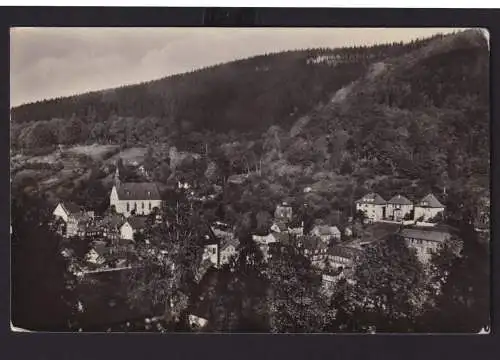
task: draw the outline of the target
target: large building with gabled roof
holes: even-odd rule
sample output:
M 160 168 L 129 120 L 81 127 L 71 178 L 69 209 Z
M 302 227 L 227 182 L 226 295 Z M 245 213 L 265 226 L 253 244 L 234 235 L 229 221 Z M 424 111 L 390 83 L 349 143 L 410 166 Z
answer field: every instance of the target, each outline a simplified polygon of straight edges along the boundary
M 410 215 L 414 207 L 413 203 L 408 199 L 402 195 L 399 194 L 394 196 L 387 202 L 386 211 L 386 217 L 394 221 L 404 221 L 405 217 Z M 412 220 L 411 218 L 407 220 Z
M 159 190 L 156 184 L 148 182 L 134 183 L 121 183 L 119 179 L 118 167 L 115 176 L 115 183 L 111 191 L 110 198 L 110 206 L 115 208 L 116 213 L 129 217 L 133 214 L 140 215 L 150 215 L 156 207 L 159 211 L 162 206 L 162 201 Z
M 433 218 L 440 213 L 444 212 L 445 207 L 431 192 L 423 198 L 415 205 L 415 211 L 414 216 L 415 220 L 423 219 L 420 221 L 426 221 Z
M 364 212 L 367 219 L 373 222 L 379 221 L 385 218 L 385 207 L 387 202 L 378 194 L 373 192 L 367 194 L 360 199 L 356 201 L 356 211 L 360 211 Z

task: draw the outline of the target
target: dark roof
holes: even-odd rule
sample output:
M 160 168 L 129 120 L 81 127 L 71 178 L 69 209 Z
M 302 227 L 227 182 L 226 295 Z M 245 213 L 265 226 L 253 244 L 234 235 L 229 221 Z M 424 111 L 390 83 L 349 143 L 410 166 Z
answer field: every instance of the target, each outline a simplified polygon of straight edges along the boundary
M 328 254 L 332 256 L 337 256 L 346 258 L 350 259 L 354 259 L 359 256 L 362 252 L 362 250 L 351 247 L 343 246 L 333 246 L 328 250 Z
M 145 216 L 132 216 L 127 219 L 127 221 L 131 226 L 134 229 L 142 229 L 146 227 L 148 218 Z
M 101 220 L 101 224 L 108 227 L 115 228 L 119 228 L 126 221 L 123 215 L 119 214 L 111 214 L 107 215 Z
M 320 250 L 328 247 L 329 246 L 318 237 L 316 236 L 304 236 L 301 241 L 303 245 L 304 248 L 310 250 Z
M 142 183 L 124 183 L 120 184 L 117 188 L 118 198 L 121 200 L 162 200 L 157 186 L 155 183 L 144 182 Z
M 400 235 L 406 238 L 420 239 L 422 240 L 438 242 L 443 242 L 450 237 L 450 233 L 446 231 L 424 230 L 407 228 L 400 231 Z
M 431 193 L 429 194 L 420 200 L 417 206 L 421 207 L 440 208 L 444 208 L 444 205 Z
M 393 197 L 388 201 L 386 202 L 389 204 L 408 205 L 412 205 L 413 203 L 405 197 L 399 194 Z
M 107 250 L 106 243 L 102 241 L 96 241 L 92 244 L 92 248 L 96 251 L 99 256 L 103 256 L 106 254 Z
M 380 205 L 384 205 L 387 203 L 379 194 L 375 193 L 370 193 L 368 194 L 367 194 L 360 199 L 355 202 L 358 203 L 362 203 Z
M 61 203 L 62 206 L 65 211 L 70 214 L 77 214 L 83 211 L 81 207 L 74 203 L 70 202 Z

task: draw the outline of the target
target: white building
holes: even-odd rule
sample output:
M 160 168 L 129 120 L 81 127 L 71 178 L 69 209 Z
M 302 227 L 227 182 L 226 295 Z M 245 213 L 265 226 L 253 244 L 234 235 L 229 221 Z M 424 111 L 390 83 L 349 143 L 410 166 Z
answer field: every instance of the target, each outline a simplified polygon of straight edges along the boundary
M 125 222 L 120 228 L 120 235 L 121 239 L 130 240 L 134 240 L 134 235 L 143 231 L 147 224 L 147 218 L 144 216 L 134 216 L 128 218 Z
M 126 218 L 133 214 L 140 215 L 149 215 L 156 207 L 159 211 L 162 207 L 162 200 L 157 185 L 154 183 L 121 183 L 119 180 L 118 168 L 115 177 L 115 184 L 111 190 L 110 199 L 110 206 L 115 208 L 116 213 L 123 214 Z
M 387 202 L 386 211 L 386 218 L 395 221 L 403 221 L 405 217 L 409 215 L 413 209 L 413 203 L 404 196 L 398 194 L 393 197 Z
M 356 211 L 360 211 L 364 212 L 365 216 L 369 221 L 374 222 L 384 219 L 386 214 L 385 215 L 386 202 L 379 194 L 375 193 L 369 193 L 364 196 L 360 199 L 356 201 Z
M 336 226 L 320 225 L 315 225 L 311 231 L 311 235 L 318 236 L 322 241 L 326 243 L 330 243 L 331 241 L 340 240 L 341 236 L 341 232 L 340 231 Z
M 414 219 L 418 221 L 421 217 L 424 222 L 435 217 L 438 213 L 443 213 L 446 207 L 431 193 L 430 193 L 418 202 L 415 206 L 414 215 Z

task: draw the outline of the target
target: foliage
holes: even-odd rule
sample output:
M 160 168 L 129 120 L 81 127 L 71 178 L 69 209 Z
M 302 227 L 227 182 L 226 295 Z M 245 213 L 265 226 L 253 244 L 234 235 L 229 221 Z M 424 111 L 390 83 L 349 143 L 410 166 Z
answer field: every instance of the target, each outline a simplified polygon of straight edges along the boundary
M 49 225 L 50 215 L 47 211 L 48 206 L 43 197 L 35 196 L 17 192 L 13 197 L 11 208 L 12 228 L 12 321 L 15 326 L 31 330 L 48 331 L 55 331 L 70 330 L 75 318 L 75 309 L 76 299 L 73 290 L 75 279 L 68 271 L 68 264 L 61 254 L 61 238 Z
M 392 236 L 365 249 L 363 256 L 356 268 L 353 278 L 354 283 L 351 294 L 354 308 L 354 313 L 360 327 L 366 329 L 374 325 L 377 331 L 388 332 L 410 331 L 415 317 L 419 314 L 422 294 L 421 290 L 424 284 L 424 275 L 422 267 L 413 250 L 409 249 L 398 237 Z

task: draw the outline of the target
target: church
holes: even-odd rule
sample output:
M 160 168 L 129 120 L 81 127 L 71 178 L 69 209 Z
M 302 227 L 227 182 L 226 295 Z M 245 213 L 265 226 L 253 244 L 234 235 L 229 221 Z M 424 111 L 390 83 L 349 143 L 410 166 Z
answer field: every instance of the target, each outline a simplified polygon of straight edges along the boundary
M 110 198 L 110 206 L 115 209 L 116 213 L 122 214 L 126 217 L 133 215 L 149 215 L 156 208 L 161 210 L 162 202 L 160 193 L 156 184 L 148 182 L 134 183 L 120 183 L 118 166 L 115 175 L 115 183 L 111 191 Z

